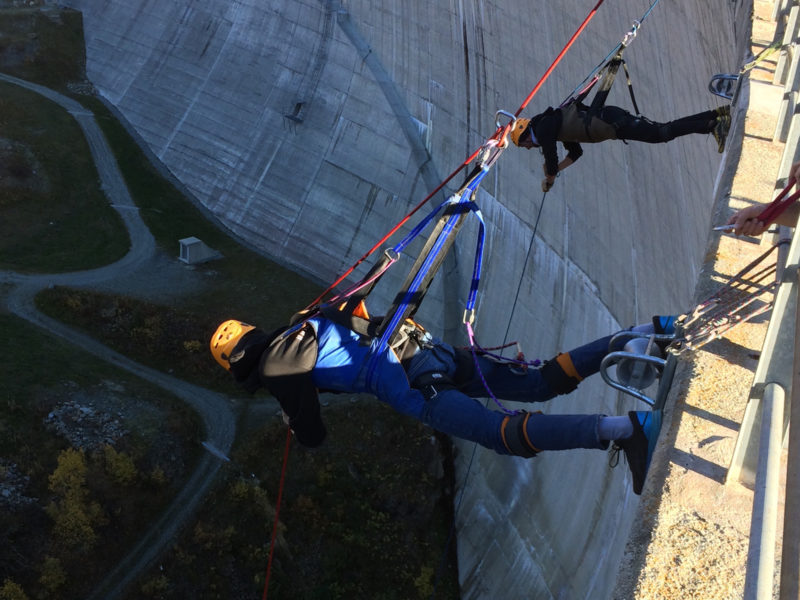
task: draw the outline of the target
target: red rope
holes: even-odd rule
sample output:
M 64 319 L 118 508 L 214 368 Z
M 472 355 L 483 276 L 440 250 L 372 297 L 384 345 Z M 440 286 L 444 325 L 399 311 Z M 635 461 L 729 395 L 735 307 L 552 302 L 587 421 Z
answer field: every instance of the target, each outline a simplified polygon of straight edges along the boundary
M 289 452 L 291 437 L 292 433 L 290 428 L 287 427 L 287 435 L 284 455 L 275 509 L 275 516 L 271 538 L 269 555 L 262 600 L 266 600 L 267 596 L 274 550 L 277 534 L 279 522 L 279 511 L 281 503 Z
M 306 311 L 315 307 L 322 301 L 322 299 L 346 278 L 365 260 L 393 235 L 423 206 L 427 203 L 429 199 L 441 190 L 455 175 L 476 158 L 482 148 L 478 148 L 455 170 L 418 204 L 400 221 L 346 271 L 313 301 L 307 306 Z M 590 12 L 559 54 L 537 83 L 516 112 L 515 118 L 521 113 L 566 53 L 594 16 L 604 0 L 599 0 L 595 6 Z M 510 128 L 510 124 L 499 127 L 490 139 L 504 140 Z
M 793 181 L 788 184 L 776 198 L 758 215 L 757 220 L 764 222 L 766 226 L 771 224 L 792 204 L 800 198 L 800 189 L 787 197 L 785 197 L 795 182 Z
M 541 86 L 564 56 L 576 39 L 583 31 L 590 21 L 594 16 L 604 0 L 599 0 L 595 6 L 588 14 L 580 26 L 576 31 L 533 89 L 516 112 L 515 117 L 520 114 L 538 91 Z
M 365 260 L 393 235 L 423 206 L 448 183 L 466 166 L 475 159 L 483 147 L 481 146 L 447 177 L 345 272 L 340 276 L 305 309 L 312 309 L 330 292 L 346 278 Z M 517 118 L 532 99 L 566 53 L 594 16 L 604 0 L 599 0 L 544 74 L 540 79 L 515 113 Z M 278 493 L 275 510 L 275 521 L 274 521 L 264 588 L 262 600 L 266 600 L 279 521 L 279 510 L 281 502 L 291 437 L 290 428 L 287 432 L 286 446 L 281 473 Z M 499 126 L 490 139 L 504 140 L 510 129 L 510 123 L 504 126 Z
M 399 222 L 345 272 L 312 302 L 306 308 L 306 310 L 316 306 L 322 299 L 349 275 L 366 259 L 395 233 L 423 206 L 427 203 L 429 199 L 441 190 L 451 179 L 477 156 L 478 150 L 474 154 L 467 159 L 418 204 Z

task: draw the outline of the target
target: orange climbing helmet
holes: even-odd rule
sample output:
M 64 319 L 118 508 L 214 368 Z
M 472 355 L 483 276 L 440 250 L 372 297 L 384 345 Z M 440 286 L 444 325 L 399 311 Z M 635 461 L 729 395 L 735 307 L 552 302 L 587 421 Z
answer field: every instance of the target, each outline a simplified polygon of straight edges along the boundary
M 528 128 L 531 119 L 520 118 L 515 121 L 510 133 L 512 141 L 515 145 L 519 146 L 519 140 L 523 132 Z
M 210 349 L 213 356 L 220 365 L 227 370 L 231 370 L 229 361 L 231 353 L 244 335 L 257 328 L 253 326 L 237 320 L 227 320 L 219 325 L 212 337 L 210 341 Z

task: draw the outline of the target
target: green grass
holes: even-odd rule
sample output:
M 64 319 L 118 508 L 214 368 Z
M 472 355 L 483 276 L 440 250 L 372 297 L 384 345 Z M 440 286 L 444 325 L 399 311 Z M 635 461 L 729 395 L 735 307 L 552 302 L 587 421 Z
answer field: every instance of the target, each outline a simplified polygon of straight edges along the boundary
M 205 312 L 191 313 L 182 306 L 166 306 L 113 295 L 56 286 L 39 292 L 36 299 L 37 307 L 49 315 L 85 331 L 133 360 L 202 386 L 232 395 L 245 395 L 243 391 L 232 385 L 231 377 L 212 360 L 208 347 L 208 341 L 217 324 L 215 317 Z
M 170 182 L 159 173 L 124 127 L 101 101 L 93 97 L 82 96 L 76 98 L 93 112 L 116 156 L 127 185 L 144 221 L 163 250 L 172 256 L 177 255 L 180 239 L 191 236 L 197 237 L 222 254 L 224 259 L 196 266 L 198 270 L 206 274 L 209 285 L 209 293 L 183 299 L 183 305 L 187 310 L 212 315 L 219 322 L 228 318 L 237 318 L 271 329 L 284 324 L 292 314 L 312 301 L 323 290 L 318 284 L 260 255 L 234 240 L 207 217 L 205 213 L 193 204 Z
M 15 85 L 0 82 L 0 227 L 0 268 L 22 272 L 60 272 L 94 268 L 110 263 L 124 256 L 129 246 L 129 238 L 119 215 L 110 205 L 100 187 L 98 175 L 86 141 L 78 124 L 63 108 L 35 93 Z
M 67 83 L 84 81 L 85 59 L 82 18 L 79 12 L 69 9 L 58 10 L 58 15 L 37 10 L 0 8 L 0 56 L 5 57 L 0 63 L 0 71 L 30 81 L 63 91 L 67 89 Z

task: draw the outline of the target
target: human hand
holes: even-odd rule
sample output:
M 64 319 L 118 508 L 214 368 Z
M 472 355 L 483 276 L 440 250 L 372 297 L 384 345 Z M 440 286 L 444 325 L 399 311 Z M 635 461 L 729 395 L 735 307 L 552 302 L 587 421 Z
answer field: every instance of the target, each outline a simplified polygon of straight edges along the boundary
M 542 180 L 541 187 L 543 192 L 546 193 L 551 189 L 554 183 L 554 179 L 552 180 L 551 180 L 546 177 Z
M 738 211 L 728 220 L 728 224 L 733 226 L 733 233 L 737 235 L 757 236 L 762 234 L 767 228 L 767 224 L 757 218 L 763 211 L 765 206 L 758 204 L 749 206 Z

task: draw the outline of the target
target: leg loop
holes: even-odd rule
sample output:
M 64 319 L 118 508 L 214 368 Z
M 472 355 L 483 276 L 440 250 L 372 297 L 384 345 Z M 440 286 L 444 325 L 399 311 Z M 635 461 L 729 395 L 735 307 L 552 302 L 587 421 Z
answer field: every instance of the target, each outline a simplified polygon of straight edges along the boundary
M 506 448 L 510 454 L 527 458 L 533 457 L 540 451 L 531 443 L 526 429 L 530 413 L 524 412 L 519 414 L 511 416 L 506 416 L 501 423 L 501 437 Z
M 576 389 L 582 378 L 575 367 L 569 353 L 560 353 L 555 358 L 550 360 L 545 363 L 541 370 L 542 376 L 555 394 L 560 395 L 570 393 Z

